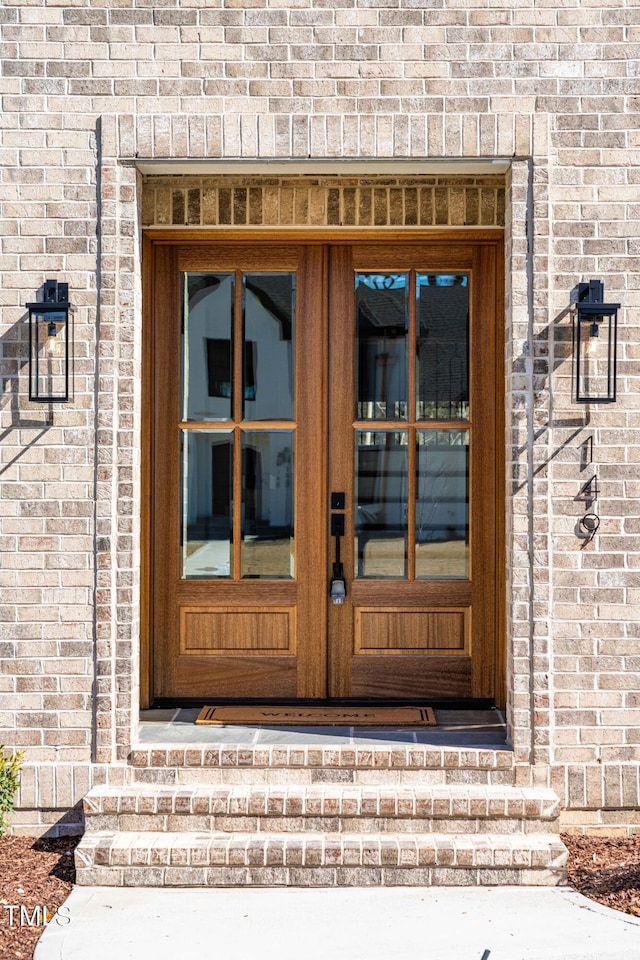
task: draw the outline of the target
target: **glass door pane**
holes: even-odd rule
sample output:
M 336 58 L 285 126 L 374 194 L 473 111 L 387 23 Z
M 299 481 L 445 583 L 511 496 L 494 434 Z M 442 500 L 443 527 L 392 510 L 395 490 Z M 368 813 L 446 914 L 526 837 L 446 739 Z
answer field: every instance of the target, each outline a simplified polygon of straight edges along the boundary
M 356 365 L 357 417 L 361 419 L 406 419 L 408 390 L 407 375 L 408 295 L 408 274 L 386 274 L 357 273 L 355 280 L 356 302 L 356 334 L 357 338 Z
M 355 519 L 356 547 L 355 576 L 360 578 L 463 579 L 469 578 L 469 479 L 468 474 L 470 429 L 442 429 L 442 421 L 469 420 L 469 275 L 465 273 L 434 273 L 415 271 L 404 273 L 356 273 L 356 393 L 358 421 L 355 427 Z M 367 420 L 405 419 L 405 430 L 380 429 L 376 431 L 364 429 Z M 415 391 L 416 405 L 410 410 L 405 398 Z M 423 421 L 433 421 L 432 429 Z
M 294 476 L 294 431 L 242 431 L 242 511 L 241 574 L 242 578 L 292 578 L 294 574 L 293 536 Z
M 183 335 L 182 360 L 182 419 L 189 421 L 231 420 L 232 416 L 233 322 L 234 290 L 234 275 L 230 273 L 188 273 L 184 277 Z
M 417 451 L 416 470 L 416 579 L 436 579 L 469 578 L 469 471 L 468 466 L 469 430 L 417 430 L 416 435 Z
M 181 577 L 207 579 L 294 578 L 294 558 L 295 272 L 259 272 L 184 273 L 183 277 L 183 309 L 181 406 L 182 480 L 182 546 Z
M 469 387 L 468 364 L 469 334 L 469 278 L 467 274 L 418 273 L 416 279 L 417 370 L 416 376 L 417 419 L 460 420 L 469 419 Z
M 357 430 L 356 435 L 355 530 L 356 564 L 355 576 L 359 577 L 402 578 L 407 577 L 407 467 L 408 431 L 371 431 Z
M 232 495 L 233 431 L 210 431 L 182 430 L 183 457 L 182 461 L 182 577 L 188 579 L 230 577 L 232 573 Z
M 243 416 L 245 420 L 294 420 L 294 343 L 295 275 L 291 273 L 248 273 L 243 275 L 243 299 L 244 313 L 243 336 L 244 345 L 243 366 Z

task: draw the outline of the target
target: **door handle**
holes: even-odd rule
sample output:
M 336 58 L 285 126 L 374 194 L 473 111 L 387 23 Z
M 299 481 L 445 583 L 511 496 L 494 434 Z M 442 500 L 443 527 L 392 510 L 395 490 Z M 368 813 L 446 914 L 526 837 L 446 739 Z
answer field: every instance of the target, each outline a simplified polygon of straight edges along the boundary
M 344 514 L 340 513 L 331 513 L 331 534 L 335 539 L 335 557 L 332 569 L 332 578 L 330 584 L 330 596 L 331 600 L 334 605 L 343 605 L 346 597 L 346 584 L 343 567 L 340 557 L 340 541 L 342 536 L 344 536 L 345 528 Z

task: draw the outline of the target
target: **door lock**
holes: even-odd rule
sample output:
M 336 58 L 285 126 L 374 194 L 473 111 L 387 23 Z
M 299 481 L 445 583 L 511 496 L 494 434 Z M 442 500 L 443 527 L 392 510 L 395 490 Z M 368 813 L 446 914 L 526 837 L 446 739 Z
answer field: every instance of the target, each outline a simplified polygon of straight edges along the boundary
M 339 541 L 342 536 L 344 536 L 345 528 L 344 514 L 338 513 L 331 513 L 331 535 L 336 538 L 336 561 L 339 561 L 340 546 Z
M 335 576 L 336 566 L 340 566 L 340 573 L 342 573 L 342 565 L 334 565 L 334 575 L 331 581 L 330 590 L 330 594 L 331 600 L 334 605 L 343 605 L 346 597 L 346 584 L 343 576 Z
M 334 605 L 344 605 L 346 594 L 346 584 L 343 567 L 340 557 L 340 541 L 345 532 L 345 521 L 344 514 L 340 513 L 331 513 L 331 534 L 335 539 L 335 559 L 332 570 L 332 578 L 330 584 L 330 596 L 331 600 Z

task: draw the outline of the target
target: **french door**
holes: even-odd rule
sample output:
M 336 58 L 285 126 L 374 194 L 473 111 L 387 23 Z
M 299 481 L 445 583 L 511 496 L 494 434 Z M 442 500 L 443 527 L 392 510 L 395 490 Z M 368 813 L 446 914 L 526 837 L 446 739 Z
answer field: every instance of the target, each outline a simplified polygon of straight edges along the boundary
M 154 245 L 153 300 L 152 592 L 154 695 L 161 698 L 303 699 L 489 697 L 494 695 L 497 560 L 496 327 L 498 243 L 282 244 Z

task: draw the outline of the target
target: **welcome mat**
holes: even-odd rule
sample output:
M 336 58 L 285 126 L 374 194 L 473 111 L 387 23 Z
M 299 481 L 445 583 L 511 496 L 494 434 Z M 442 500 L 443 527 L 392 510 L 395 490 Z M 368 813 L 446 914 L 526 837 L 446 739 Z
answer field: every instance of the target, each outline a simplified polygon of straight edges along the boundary
M 426 726 L 437 725 L 433 709 L 429 707 L 334 707 L 330 706 L 290 707 L 268 706 L 261 707 L 249 706 L 204 706 L 194 723 L 205 725 L 223 725 L 302 726 L 306 725 L 321 726 L 327 725 L 340 726 Z

